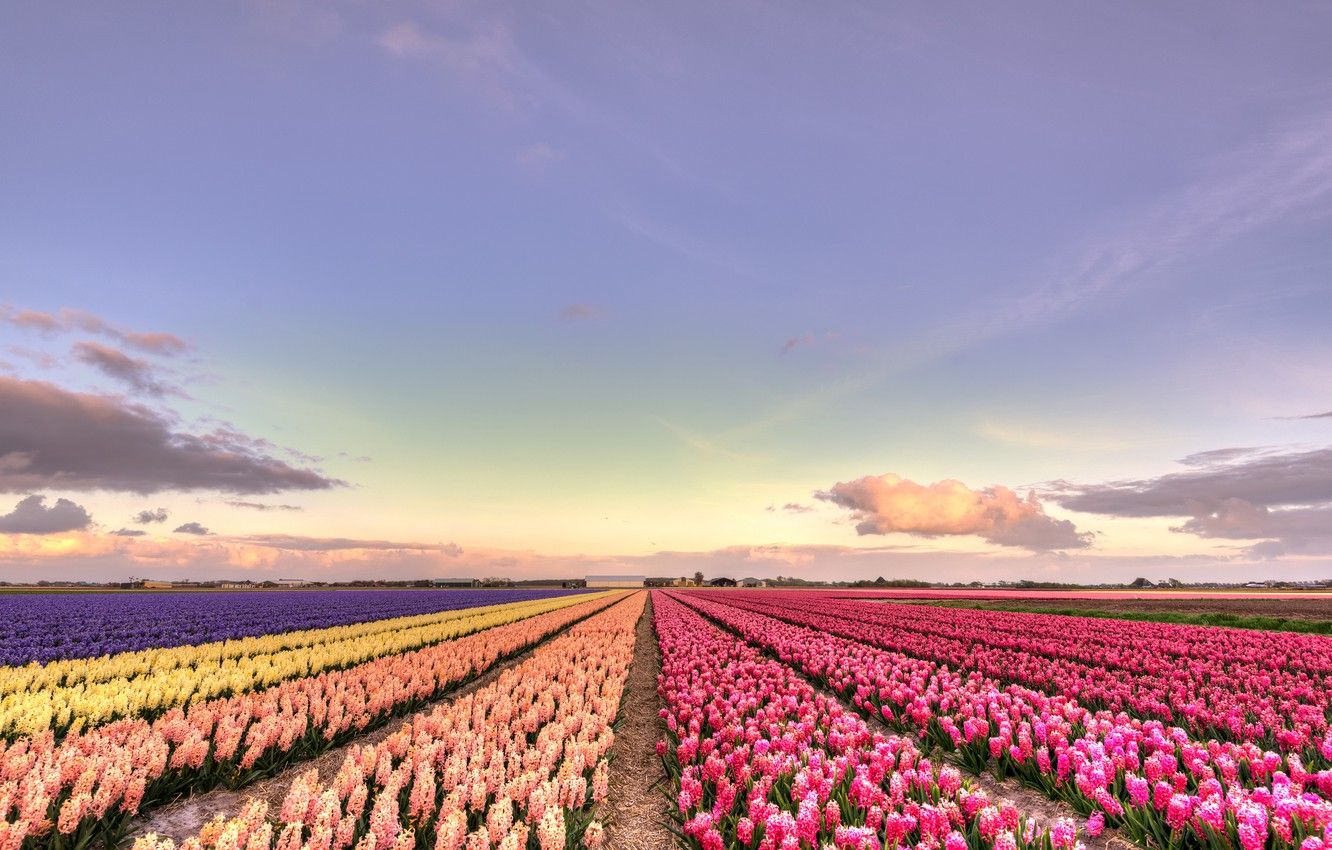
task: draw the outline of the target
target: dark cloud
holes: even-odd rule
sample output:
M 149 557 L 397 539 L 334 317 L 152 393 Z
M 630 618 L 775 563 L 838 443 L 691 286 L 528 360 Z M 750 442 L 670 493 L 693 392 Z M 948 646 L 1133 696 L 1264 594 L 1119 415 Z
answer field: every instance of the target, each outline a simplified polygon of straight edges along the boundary
M 136 332 L 114 325 L 95 315 L 82 310 L 63 308 L 56 314 L 46 312 L 16 308 L 10 305 L 0 305 L 0 321 L 15 327 L 47 334 L 78 331 L 104 336 L 144 352 L 162 356 L 180 354 L 190 349 L 190 345 L 174 334 L 162 332 Z
M 273 456 L 268 443 L 224 427 L 200 435 L 178 430 L 166 415 L 143 405 L 110 396 L 72 392 L 46 382 L 0 377 L 0 491 L 21 492 L 45 487 L 84 491 L 105 490 L 147 494 L 164 491 L 208 490 L 238 494 L 268 494 L 294 490 L 319 490 L 346 485 L 313 469 L 295 467 Z
M 114 536 L 125 537 L 140 537 L 145 536 L 147 532 L 137 529 L 122 528 L 109 533 Z
M 1239 500 L 1257 506 L 1298 506 L 1332 501 L 1332 448 L 1298 452 L 1248 448 L 1217 450 L 1188 456 L 1180 461 L 1188 470 L 1153 478 L 1128 480 L 1092 485 L 1058 485 L 1050 497 L 1063 507 L 1083 512 L 1129 517 L 1176 516 L 1204 516 L 1219 509 L 1229 500 Z
M 143 359 L 133 358 L 114 348 L 97 342 L 84 341 L 74 344 L 73 353 L 76 360 L 92 367 L 110 378 L 122 382 L 138 393 L 159 398 L 168 395 L 183 395 L 182 391 L 157 379 L 152 365 Z
M 1296 452 L 1266 447 L 1221 449 L 1190 455 L 1179 462 L 1189 469 L 1154 478 L 1129 480 L 1097 485 L 1073 485 L 1063 482 L 1054 487 L 1053 500 L 1072 510 L 1127 517 L 1187 517 L 1171 530 L 1204 538 L 1263 541 L 1247 549 L 1251 556 L 1268 558 L 1295 551 L 1332 551 L 1332 448 Z
M 0 533 L 23 534 L 47 534 L 86 529 L 92 520 L 85 508 L 65 498 L 60 498 L 49 508 L 44 506 L 45 499 L 44 495 L 32 494 L 20 500 L 13 511 L 0 517 Z
M 816 492 L 814 497 L 850 509 L 859 535 L 901 533 L 930 537 L 956 535 L 975 535 L 995 544 L 1041 551 L 1086 548 L 1092 544 L 1092 534 L 1078 531 L 1074 523 L 1047 516 L 1034 493 L 1023 499 L 1008 487 L 996 486 L 975 490 L 954 479 L 924 485 L 890 474 L 837 483 L 827 491 Z
M 772 505 L 768 506 L 766 510 L 770 512 L 775 512 L 779 510 L 796 513 L 806 513 L 811 512 L 815 509 L 811 506 L 792 502 L 788 502 L 781 506 Z
M 795 349 L 804 346 L 813 346 L 816 338 L 812 335 L 804 335 L 789 338 L 783 343 L 780 349 L 780 354 L 784 355 L 789 353 Z
M 139 524 L 164 523 L 168 518 L 169 514 L 167 509 L 160 507 L 154 510 L 150 510 L 146 509 L 139 512 L 134 516 L 133 521 Z
M 298 551 L 331 551 L 357 549 L 380 550 L 409 550 L 439 552 L 451 557 L 463 555 L 463 549 L 454 543 L 428 543 L 342 538 L 323 538 L 281 534 L 266 534 L 237 538 L 238 541 L 273 548 Z
M 228 506 L 265 512 L 280 511 L 291 512 L 304 511 L 303 507 L 294 505 L 284 504 L 268 504 L 246 501 L 241 501 L 234 500 L 223 502 Z
M 1332 411 L 1327 411 L 1327 412 L 1304 415 L 1300 415 L 1284 417 L 1278 417 L 1283 419 L 1302 420 L 1323 419 L 1332 418 Z
M 578 303 L 569 305 L 562 309 L 559 314 L 560 319 L 566 321 L 574 321 L 593 320 L 602 318 L 604 314 L 599 308 L 588 304 Z
M 203 536 L 212 534 L 209 530 L 198 522 L 187 522 L 177 527 L 172 531 L 175 533 L 180 533 Z

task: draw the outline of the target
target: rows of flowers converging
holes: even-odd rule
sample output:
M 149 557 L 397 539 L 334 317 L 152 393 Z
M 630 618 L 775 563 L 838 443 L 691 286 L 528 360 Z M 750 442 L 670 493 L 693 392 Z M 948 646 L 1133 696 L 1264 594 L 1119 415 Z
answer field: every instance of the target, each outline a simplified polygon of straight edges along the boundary
M 555 597 L 581 592 L 556 589 L 516 589 L 434 590 L 390 590 L 386 589 L 210 592 L 206 593 L 97 593 L 0 596 L 0 665 L 13 666 L 72 658 L 95 657 L 148 649 L 207 643 L 298 630 L 313 629 L 451 610 Z
M 348 667 L 371 659 L 416 649 L 486 628 L 581 603 L 590 596 L 574 595 L 488 606 L 190 646 L 144 650 L 97 658 L 81 658 L 15 667 L 0 667 L 0 736 L 35 735 L 51 730 L 57 737 L 124 717 L 151 717 L 174 706 L 256 690 L 285 680 Z
M 1138 841 L 1160 847 L 1259 850 L 1321 850 L 1332 843 L 1332 770 L 1309 773 L 1297 755 L 1262 751 L 1253 744 L 1190 741 L 1184 729 L 1103 711 L 1093 713 L 1074 701 L 1013 685 L 1005 686 L 976 672 L 963 676 L 945 667 L 841 637 L 823 628 L 798 625 L 752 610 L 753 604 L 734 598 L 691 594 L 688 603 L 840 693 L 862 711 L 918 733 L 977 771 L 990 767 L 1017 776 L 1102 822 L 1119 826 Z
M 180 845 L 180 850 L 401 850 L 418 847 L 439 850 L 522 850 L 564 850 L 569 846 L 600 847 L 605 838 L 601 824 L 593 817 L 593 806 L 608 794 L 608 754 L 615 738 L 612 729 L 633 655 L 635 629 L 647 597 L 641 592 L 572 628 L 568 633 L 539 647 L 530 658 L 503 673 L 494 683 L 415 717 L 377 746 L 352 746 L 334 779 L 324 786 L 311 770 L 292 784 L 278 812 L 270 813 L 264 801 L 251 801 L 236 818 L 220 817 Z M 134 850 L 174 850 L 173 842 L 150 835 L 136 841 Z
M 713 626 L 670 594 L 656 591 L 653 598 L 663 667 L 658 686 L 669 738 L 657 745 L 675 786 L 680 831 L 691 847 L 712 850 L 725 848 L 874 850 L 910 846 L 951 850 L 1080 847 L 1073 821 L 1062 818 L 1045 831 L 1011 805 L 996 806 L 951 766 L 934 766 L 908 739 L 872 732 L 862 718 L 817 691 L 786 665 L 763 656 L 755 648 Z
M 418 650 L 373 660 L 350 668 L 287 681 L 268 689 L 171 709 L 154 720 L 121 720 L 56 741 L 52 732 L 0 744 L 0 850 L 33 850 L 40 847 L 81 847 L 95 836 L 113 847 L 129 817 L 141 809 L 219 784 L 237 787 L 320 753 L 348 738 L 439 695 L 496 663 L 618 600 L 622 594 L 604 596 Z
M 842 622 L 836 633 L 888 649 L 1078 699 L 1089 708 L 1105 708 L 1181 725 L 1197 736 L 1256 742 L 1285 751 L 1301 752 L 1306 761 L 1319 762 L 1332 711 L 1332 637 L 1061 616 L 844 600 L 820 594 L 776 593 L 741 597 L 780 606 L 783 617 L 796 621 L 802 614 L 834 615 Z

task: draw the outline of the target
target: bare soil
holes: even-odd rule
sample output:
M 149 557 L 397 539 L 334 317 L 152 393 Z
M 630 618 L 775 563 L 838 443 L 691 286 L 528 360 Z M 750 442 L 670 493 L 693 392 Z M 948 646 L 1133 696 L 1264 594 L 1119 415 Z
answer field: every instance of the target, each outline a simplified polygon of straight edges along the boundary
M 610 850 L 668 850 L 675 846 L 674 837 L 665 826 L 669 821 L 668 801 L 662 791 L 668 781 L 654 747 L 666 731 L 658 713 L 657 679 L 660 669 L 660 653 L 654 630 L 651 593 L 637 627 L 635 652 L 626 686 L 626 700 L 620 711 L 612 755 L 609 795 L 599 809 L 606 822 L 606 847 Z
M 1203 598 L 1111 599 L 1075 598 L 1059 600 L 1016 598 L 1006 601 L 1010 604 L 1019 604 L 1026 608 L 1039 608 L 1048 610 L 1079 609 L 1121 613 L 1133 613 L 1232 614 L 1238 616 L 1259 616 L 1316 621 L 1332 621 L 1332 595 L 1321 598 Z

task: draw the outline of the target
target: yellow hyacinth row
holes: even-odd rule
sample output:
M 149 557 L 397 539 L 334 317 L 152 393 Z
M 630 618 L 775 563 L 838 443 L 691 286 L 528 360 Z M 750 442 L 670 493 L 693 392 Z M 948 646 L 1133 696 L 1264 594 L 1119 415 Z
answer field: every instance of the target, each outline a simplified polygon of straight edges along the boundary
M 121 718 L 154 714 L 171 707 L 267 687 L 279 682 L 404 652 L 607 595 L 583 594 L 455 610 L 196 645 L 128 652 L 94 659 L 72 659 L 0 669 L 0 736 L 37 735 L 49 730 L 61 735 Z

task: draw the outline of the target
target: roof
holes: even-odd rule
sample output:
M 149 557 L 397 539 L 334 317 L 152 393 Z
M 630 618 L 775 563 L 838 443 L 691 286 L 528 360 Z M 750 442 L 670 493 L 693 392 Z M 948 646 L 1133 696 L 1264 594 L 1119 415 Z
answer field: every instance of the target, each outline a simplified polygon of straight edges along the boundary
M 585 581 L 642 581 L 646 580 L 646 575 L 585 575 Z

